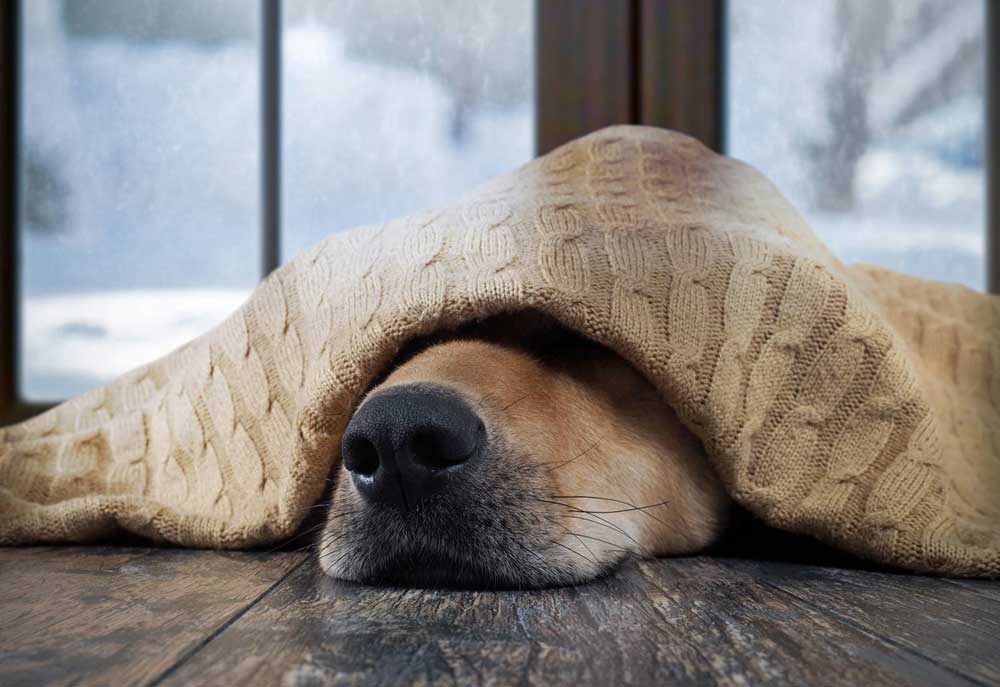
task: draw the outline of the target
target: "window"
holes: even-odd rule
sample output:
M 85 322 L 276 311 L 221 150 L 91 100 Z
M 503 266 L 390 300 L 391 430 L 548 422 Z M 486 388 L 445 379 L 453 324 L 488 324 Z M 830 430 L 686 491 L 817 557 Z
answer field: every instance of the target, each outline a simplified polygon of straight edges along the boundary
M 256 53 L 260 44 L 258 14 L 249 3 L 203 3 L 119 0 L 80 1 L 32 0 L 22 6 L 19 256 L 19 391 L 27 401 L 48 402 L 77 394 L 166 353 L 219 322 L 243 300 L 260 277 L 257 192 L 260 163 L 257 144 L 259 85 Z
M 821 239 L 845 262 L 870 262 L 929 278 L 961 282 L 980 291 L 986 286 L 985 238 L 986 234 L 985 127 L 985 0 L 840 0 L 818 3 L 791 3 L 780 0 L 733 0 L 729 3 L 728 112 L 729 152 L 763 170 L 804 214 Z
M 267 270 L 329 233 L 440 202 L 577 136 L 611 123 L 640 123 L 678 129 L 762 169 L 801 210 L 820 235 L 845 261 L 868 260 L 924 276 L 958 280 L 977 288 L 1000 287 L 1000 251 L 995 203 L 998 175 L 988 175 L 984 150 L 998 146 L 983 109 L 997 91 L 997 5 L 983 0 L 834 0 L 794 4 L 777 0 L 486 0 L 472 4 L 425 0 L 21 0 L 0 8 L 0 132 L 0 424 L 29 414 L 158 355 L 205 330 L 234 308 Z
M 265 271 L 333 232 L 437 204 L 534 157 L 532 6 L 529 0 L 503 0 L 463 5 L 429 0 L 342 2 L 296 0 L 259 6 L 244 0 L 35 0 L 21 3 L 20 179 L 17 382 L 20 398 L 42 404 L 78 394 L 166 353 L 218 323 L 244 300 Z M 268 111 L 274 95 L 281 98 L 280 119 Z M 280 155 L 268 156 L 271 135 L 281 147 Z M 267 214 L 280 208 L 280 221 L 269 226 Z
M 458 3 L 441 0 L 285 0 L 283 24 L 283 122 L 281 255 L 290 257 L 335 231 L 385 220 L 443 202 L 534 157 L 533 13 L 531 0 L 486 0 Z

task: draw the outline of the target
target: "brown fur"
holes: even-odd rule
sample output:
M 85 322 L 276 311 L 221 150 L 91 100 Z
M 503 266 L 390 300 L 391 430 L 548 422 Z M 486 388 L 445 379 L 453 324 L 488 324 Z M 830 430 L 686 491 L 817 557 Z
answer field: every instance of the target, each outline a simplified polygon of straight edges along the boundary
M 562 343 L 550 355 L 537 356 L 503 341 L 460 338 L 431 346 L 397 367 L 368 396 L 399 385 L 428 384 L 454 391 L 472 405 L 498 443 L 513 447 L 497 460 L 512 461 L 518 474 L 533 476 L 523 489 L 536 495 L 530 507 L 534 516 L 528 529 L 545 528 L 547 533 L 524 532 L 525 542 L 546 542 L 536 554 L 562 572 L 550 579 L 526 573 L 507 582 L 531 584 L 585 580 L 602 574 L 629 556 L 657 556 L 698 551 L 715 541 L 722 528 L 729 502 L 708 463 L 698 440 L 684 427 L 670 407 L 638 372 L 608 350 L 583 342 Z M 333 513 L 360 508 L 349 480 L 340 480 L 334 496 Z M 350 521 L 331 516 L 323 540 L 330 554 Z M 327 555 L 327 570 L 334 576 L 365 579 L 345 566 L 345 555 Z

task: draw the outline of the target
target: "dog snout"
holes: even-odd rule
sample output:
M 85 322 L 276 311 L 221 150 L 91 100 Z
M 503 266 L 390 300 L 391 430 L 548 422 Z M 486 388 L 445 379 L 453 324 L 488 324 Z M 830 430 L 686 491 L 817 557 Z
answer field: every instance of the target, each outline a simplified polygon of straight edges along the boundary
M 415 386 L 399 386 L 382 391 L 367 399 L 353 416 L 342 439 L 342 458 L 361 497 L 369 503 L 381 503 L 406 511 L 430 496 L 440 492 L 473 467 L 484 441 L 485 428 L 481 419 L 465 400 L 457 394 L 444 389 Z

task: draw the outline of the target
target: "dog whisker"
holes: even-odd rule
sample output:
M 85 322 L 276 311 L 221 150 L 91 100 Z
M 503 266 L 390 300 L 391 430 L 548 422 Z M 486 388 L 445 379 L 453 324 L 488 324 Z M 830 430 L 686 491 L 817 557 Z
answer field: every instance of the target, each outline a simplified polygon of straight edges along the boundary
M 613 502 L 632 507 L 637 507 L 633 503 L 619 499 L 607 497 L 588 495 L 564 495 L 552 494 L 549 498 L 560 499 L 585 499 L 606 501 Z
M 598 446 L 599 442 L 596 441 L 586 449 L 575 456 L 565 461 L 557 462 L 555 466 L 546 470 L 546 472 L 550 472 L 565 466 L 573 462 L 582 457 Z M 550 461 L 545 463 L 540 463 L 541 466 L 550 465 Z
M 346 547 L 343 553 L 335 560 L 329 565 L 329 569 L 335 569 L 346 557 L 355 553 L 351 547 Z M 320 560 L 333 554 L 335 552 L 331 551 L 327 553 L 319 556 L 316 560 Z
M 393 366 L 382 371 L 344 430 L 335 474 L 327 474 L 329 500 L 298 513 L 323 515 L 323 526 L 302 531 L 297 537 L 312 539 L 310 554 L 330 576 L 384 584 L 463 584 L 535 587 L 584 581 L 609 572 L 627 559 L 697 550 L 717 536 L 715 519 L 688 516 L 725 507 L 725 494 L 715 484 L 699 445 L 652 386 L 615 353 L 558 329 L 559 338 L 537 349 L 520 345 L 524 334 L 518 326 L 498 328 L 499 341 L 477 336 L 478 328 L 412 341 Z
M 306 536 L 313 534 L 321 530 L 325 527 L 326 523 L 322 522 L 307 528 L 299 532 L 292 537 L 277 544 L 273 547 L 263 552 L 269 554 L 277 551 L 282 550 L 290 544 L 299 540 Z M 292 549 L 292 551 L 299 551 L 307 549 L 312 544 L 307 544 L 296 549 Z
M 646 551 L 645 547 L 633 537 L 625 530 L 619 526 L 604 519 L 597 519 L 597 516 L 586 517 L 583 515 L 566 514 L 561 517 L 580 520 L 589 523 L 602 526 L 620 534 L 626 538 L 644 552 Z
M 619 552 L 625 556 L 622 560 L 633 558 L 639 558 L 637 553 L 618 543 L 590 535 L 575 532 L 564 525 L 555 521 L 551 521 L 555 524 L 559 525 L 568 534 L 574 537 L 594 555 L 592 549 L 581 539 L 588 539 L 602 543 L 609 547 L 610 550 Z M 636 542 L 639 547 L 641 552 L 646 555 L 643 547 Z M 627 533 L 621 532 L 632 541 L 635 542 Z M 593 522 L 583 518 L 578 518 L 588 522 Z
M 581 539 L 580 535 L 573 532 L 567 527 L 563 524 L 556 521 L 550 519 L 550 522 L 557 525 L 563 529 L 566 533 L 573 536 L 577 538 L 581 545 L 589 552 L 596 562 L 597 558 L 592 549 Z
M 643 506 L 638 506 L 629 502 L 613 498 L 594 496 L 574 496 L 550 495 L 553 499 L 576 500 L 596 500 L 605 501 L 622 504 L 629 507 L 622 509 L 597 511 L 589 510 L 585 511 L 589 513 L 609 514 L 631 512 L 640 512 L 662 524 L 666 525 L 666 523 L 646 511 L 655 508 L 667 505 L 670 501 L 663 501 L 656 503 Z
M 503 407 L 501 411 L 506 411 L 510 409 L 510 408 L 524 400 L 533 395 L 531 392 L 522 396 L 516 400 Z
M 329 520 L 355 515 L 361 512 L 364 509 L 356 508 L 356 509 L 334 512 L 328 513 L 327 518 Z
M 610 547 L 614 550 L 628 554 L 632 554 L 631 550 L 613 542 L 600 538 L 589 535 L 579 533 L 568 530 L 570 534 L 578 538 L 590 539 L 604 544 Z
M 303 510 L 311 510 L 328 507 L 332 504 L 328 501 L 324 501 L 310 506 L 304 507 Z
M 263 553 L 269 554 L 274 553 L 279 550 L 288 553 L 299 553 L 308 551 L 314 544 L 311 542 L 288 550 L 284 550 L 281 546 L 267 550 Z
M 596 559 L 591 560 L 579 552 L 564 544 L 556 540 L 549 540 L 550 543 L 561 547 L 582 558 L 587 562 L 596 565 L 600 565 Z
M 349 533 L 344 532 L 336 536 L 328 538 L 317 544 L 317 560 L 321 560 L 339 550 L 335 545 L 341 543 L 347 538 Z
M 358 508 L 353 510 L 343 511 L 328 514 L 324 521 L 316 524 L 298 532 L 290 538 L 281 542 L 270 549 L 266 550 L 266 553 L 273 553 L 284 548 L 293 543 L 309 535 L 320 531 L 328 525 L 333 520 L 358 513 Z M 321 507 L 330 507 L 329 503 L 324 502 L 304 509 L 309 510 Z M 290 551 L 300 551 L 308 549 L 312 544 L 310 543 Z
M 541 554 L 528 547 L 527 545 L 520 541 L 515 539 L 515 543 L 523 550 L 531 554 L 540 560 L 543 565 L 547 567 L 548 563 Z
M 619 526 L 602 517 L 591 512 L 568 504 L 540 499 L 535 499 L 542 502 L 560 506 L 568 509 L 572 512 L 587 515 L 595 519 L 583 518 L 579 518 L 595 524 L 602 524 L 620 533 L 636 545 L 640 550 L 645 551 L 645 547 L 627 532 Z M 566 517 L 573 517 L 568 515 Z
M 620 534 L 632 543 L 643 555 L 652 557 L 652 553 L 636 539 L 624 529 L 606 519 L 596 515 L 590 514 L 584 515 L 566 515 L 563 517 L 582 520 L 589 523 L 603 526 Z

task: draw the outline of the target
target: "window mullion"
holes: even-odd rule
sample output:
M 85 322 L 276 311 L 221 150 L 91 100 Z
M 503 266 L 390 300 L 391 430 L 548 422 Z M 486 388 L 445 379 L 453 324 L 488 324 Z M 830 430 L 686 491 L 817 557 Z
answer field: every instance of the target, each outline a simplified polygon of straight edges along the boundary
M 986 41 L 987 49 L 986 118 L 985 123 L 987 142 L 986 192 L 987 200 L 986 253 L 987 291 L 1000 295 L 1000 7 L 996 1 L 986 0 Z
M 18 319 L 17 218 L 18 212 L 17 159 L 19 106 L 17 101 L 19 72 L 20 2 L 13 1 L 3 3 L 0 9 L 0 425 L 15 419 L 17 403 L 17 337 Z
M 281 0 L 261 0 L 261 67 L 260 78 L 261 104 L 261 149 L 260 153 L 261 195 L 261 245 L 262 275 L 266 276 L 277 267 L 280 261 L 281 182 L 281 51 L 282 5 Z
M 562 144 L 608 125 L 637 123 L 634 107 L 635 85 L 634 26 L 635 0 L 608 2 L 601 0 L 537 0 L 535 13 L 536 79 L 536 154 L 543 154 Z
M 677 130 L 699 139 L 709 147 L 721 152 L 724 148 L 724 28 L 725 0 L 706 0 L 702 2 L 679 2 L 671 0 L 640 0 L 638 5 L 639 77 L 639 123 Z

